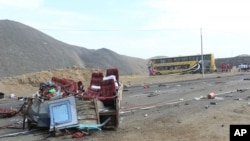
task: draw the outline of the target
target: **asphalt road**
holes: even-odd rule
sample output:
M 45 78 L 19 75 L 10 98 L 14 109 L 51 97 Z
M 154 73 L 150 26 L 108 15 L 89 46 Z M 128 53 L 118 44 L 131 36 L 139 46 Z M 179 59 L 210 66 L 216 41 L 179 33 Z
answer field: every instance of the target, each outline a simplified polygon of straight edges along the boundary
M 249 84 L 250 80 L 244 80 L 250 78 L 250 74 L 239 74 L 232 76 L 220 76 L 209 78 L 203 78 L 192 80 L 181 81 L 175 82 L 168 82 L 164 83 L 164 82 L 146 85 L 129 87 L 124 89 L 127 90 L 123 92 L 123 98 L 122 105 L 124 108 L 133 106 L 146 105 L 144 106 L 156 104 L 160 102 L 167 103 L 178 101 L 185 101 L 192 100 L 196 98 L 200 98 L 201 96 L 206 97 L 210 93 L 215 93 L 217 96 L 227 94 L 243 89 L 249 89 L 250 85 Z

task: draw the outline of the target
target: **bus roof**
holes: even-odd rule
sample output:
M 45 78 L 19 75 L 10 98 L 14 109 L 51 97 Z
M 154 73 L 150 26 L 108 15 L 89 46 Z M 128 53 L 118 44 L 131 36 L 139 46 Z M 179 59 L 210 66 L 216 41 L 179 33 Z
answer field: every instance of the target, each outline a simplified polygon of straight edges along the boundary
M 157 56 L 150 58 L 150 60 L 154 59 L 158 59 L 171 58 L 183 57 L 196 56 L 201 56 L 201 54 L 195 54 L 197 55 L 192 55 L 178 56 L 171 57 L 167 56 Z M 212 55 L 212 53 L 208 54 L 202 54 L 205 55 Z

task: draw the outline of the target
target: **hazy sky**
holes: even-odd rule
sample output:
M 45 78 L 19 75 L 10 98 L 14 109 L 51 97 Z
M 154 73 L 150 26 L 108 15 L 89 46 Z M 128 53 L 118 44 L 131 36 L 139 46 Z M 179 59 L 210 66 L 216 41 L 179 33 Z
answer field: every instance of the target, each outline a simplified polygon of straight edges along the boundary
M 57 39 L 69 44 L 85 47 L 91 49 L 107 48 L 121 54 L 145 59 L 156 56 L 172 56 L 201 54 L 201 41 L 200 30 L 202 27 L 203 43 L 203 53 L 212 53 L 218 58 L 236 56 L 242 54 L 250 54 L 250 20 L 249 16 L 250 12 L 250 0 L 0 0 L 0 18 L 5 19 L 14 20 L 35 28 Z

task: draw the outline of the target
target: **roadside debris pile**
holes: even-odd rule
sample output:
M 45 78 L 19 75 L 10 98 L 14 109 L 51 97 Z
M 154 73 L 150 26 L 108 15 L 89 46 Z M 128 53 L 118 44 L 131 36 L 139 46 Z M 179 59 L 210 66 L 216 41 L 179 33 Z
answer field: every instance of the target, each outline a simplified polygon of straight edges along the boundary
M 0 99 L 4 98 L 4 96 L 5 94 L 1 92 L 0 93 Z
M 111 68 L 106 70 L 106 76 L 104 76 L 102 72 L 93 72 L 91 78 L 90 84 L 86 91 L 81 81 L 77 82 L 73 80 L 65 78 L 52 77 L 50 81 L 44 82 L 40 84 L 39 91 L 34 95 L 25 99 L 19 111 L 22 113 L 23 119 L 23 129 L 27 128 L 29 131 L 38 130 L 36 129 L 49 131 L 51 136 L 57 136 L 71 133 L 73 139 L 89 135 L 89 130 L 96 130 L 100 131 L 106 128 L 117 128 L 119 124 L 120 104 L 122 97 L 123 85 L 119 81 L 119 73 L 117 68 Z M 17 111 L 5 108 L 0 108 L 0 113 L 9 116 L 16 116 Z M 6 137 L 7 135 L 1 136 Z

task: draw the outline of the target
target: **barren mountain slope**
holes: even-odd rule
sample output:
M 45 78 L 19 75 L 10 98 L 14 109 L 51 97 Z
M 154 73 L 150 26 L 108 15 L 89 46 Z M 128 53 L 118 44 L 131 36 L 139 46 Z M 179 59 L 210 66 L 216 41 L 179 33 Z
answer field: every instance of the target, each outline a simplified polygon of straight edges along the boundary
M 122 55 L 119 54 L 107 49 L 102 49 L 94 50 L 76 46 L 70 45 L 63 42 L 55 39 L 33 28 L 18 22 L 7 20 L 0 20 L 0 63 L 0 78 L 24 74 L 26 73 L 35 72 L 51 69 L 68 68 L 74 66 L 78 67 L 93 68 L 107 69 L 109 67 L 117 67 L 122 74 L 128 74 L 132 73 L 141 74 L 147 72 L 146 65 L 146 60 Z

